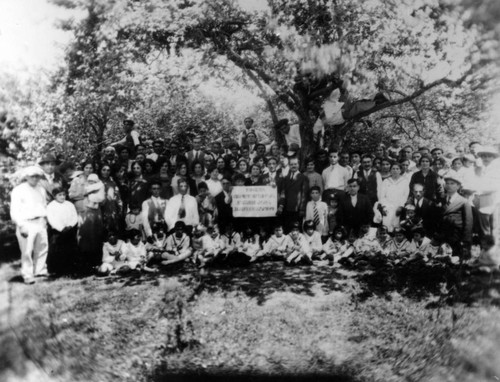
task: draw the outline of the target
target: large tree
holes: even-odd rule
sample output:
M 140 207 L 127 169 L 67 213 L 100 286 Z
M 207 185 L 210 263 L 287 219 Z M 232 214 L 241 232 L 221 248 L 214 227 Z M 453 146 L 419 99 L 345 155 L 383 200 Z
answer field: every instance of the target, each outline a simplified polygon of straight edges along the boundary
M 411 136 L 428 137 L 432 132 L 443 130 L 454 134 L 471 126 L 472 121 L 477 121 L 484 110 L 486 90 L 493 73 L 491 66 L 497 57 L 496 46 L 490 36 L 481 33 L 460 6 L 451 1 L 428 0 L 410 1 L 384 0 L 318 0 L 296 1 L 291 0 L 269 1 L 269 5 L 251 12 L 242 8 L 238 2 L 228 0 L 204 1 L 171 1 L 147 0 L 139 2 L 117 2 L 107 27 L 121 41 L 128 41 L 144 54 L 164 51 L 173 54 L 187 47 L 203 52 L 204 61 L 197 63 L 212 65 L 220 56 L 236 67 L 259 88 L 267 101 L 273 120 L 277 121 L 276 105 L 284 105 L 293 113 L 300 125 L 306 154 L 313 149 L 313 126 L 324 110 L 322 106 L 327 100 L 334 110 L 341 107 L 342 118 L 334 118 L 333 125 L 326 126 L 336 142 L 340 142 L 360 122 L 369 129 L 376 124 L 391 125 Z M 218 63 L 219 70 L 227 70 L 227 66 Z

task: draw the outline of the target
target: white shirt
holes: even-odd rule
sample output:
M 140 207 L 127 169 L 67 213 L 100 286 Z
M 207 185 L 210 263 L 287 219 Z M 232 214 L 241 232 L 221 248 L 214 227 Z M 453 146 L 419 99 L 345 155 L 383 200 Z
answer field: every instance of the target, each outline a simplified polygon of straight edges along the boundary
M 47 217 L 48 221 L 52 228 L 58 231 L 62 231 L 66 227 L 72 227 L 76 225 L 78 220 L 77 212 L 75 206 L 71 202 L 67 201 L 61 203 L 54 200 L 47 205 Z
M 340 164 L 334 164 L 336 165 L 331 165 L 324 169 L 322 173 L 322 176 L 325 187 L 325 189 L 334 189 L 345 190 L 348 181 L 350 177 L 350 173 L 348 169 L 339 165 Z
M 156 207 L 163 210 L 161 216 L 158 216 L 157 221 L 162 220 L 164 217 L 167 200 L 159 197 L 155 197 L 151 196 L 150 199 L 145 200 L 142 204 L 141 215 L 142 213 L 144 229 L 146 236 L 152 236 L 152 228 L 149 221 L 149 204 L 151 199 Z
M 24 182 L 14 188 L 11 194 L 11 203 L 10 212 L 12 221 L 17 225 L 21 226 L 29 220 L 40 217 L 46 217 L 46 208 L 47 204 L 46 199 L 46 193 L 43 187 L 39 185 L 32 187 L 26 182 Z
M 210 195 L 214 197 L 223 191 L 222 184 L 220 181 L 215 181 L 211 179 L 209 179 L 204 182 L 207 184 L 208 190 Z
M 167 206 L 165 210 L 165 221 L 167 224 L 169 230 L 173 228 L 176 222 L 179 220 L 183 221 L 187 225 L 191 225 L 193 226 L 199 224 L 199 220 L 198 205 L 196 199 L 190 195 L 184 195 L 184 203 L 185 211 L 186 215 L 181 219 L 178 218 L 179 213 L 179 209 L 181 205 L 182 195 L 178 194 L 169 199 Z

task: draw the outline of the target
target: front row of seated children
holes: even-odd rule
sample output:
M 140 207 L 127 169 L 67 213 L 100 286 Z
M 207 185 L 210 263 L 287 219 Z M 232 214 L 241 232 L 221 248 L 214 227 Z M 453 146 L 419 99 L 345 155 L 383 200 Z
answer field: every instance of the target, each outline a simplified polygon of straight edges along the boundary
M 141 241 L 141 233 L 137 230 L 130 230 L 128 243 L 118 239 L 116 233 L 110 233 L 103 247 L 103 262 L 98 271 L 102 274 L 107 274 L 131 270 L 156 271 L 155 265 L 170 265 L 183 262 L 189 259 L 200 268 L 225 264 L 239 266 L 262 261 L 282 261 L 289 265 L 310 265 L 314 260 L 323 261 L 332 265 L 337 262 L 343 263 L 342 259 L 367 259 L 376 255 L 383 255 L 397 263 L 418 260 L 442 259 L 454 263 L 459 261 L 458 256 L 452 256 L 451 248 L 436 235 L 431 238 L 426 237 L 422 228 L 418 226 L 413 228 L 409 234 L 403 228 L 395 228 L 391 238 L 385 225 L 377 228 L 366 225 L 361 227 L 361 234 L 358 239 L 350 232 L 349 236 L 343 227 L 337 226 L 326 240 L 317 231 L 313 220 L 307 220 L 304 224 L 304 233 L 300 233 L 300 223 L 294 223 L 289 234 L 285 235 L 281 223 L 274 226 L 274 232 L 267 240 L 263 240 L 250 228 L 246 228 L 242 234 L 235 232 L 231 224 L 226 225 L 225 232 L 221 234 L 217 225 L 207 227 L 200 225 L 194 227 L 192 238 L 186 234 L 186 225 L 182 222 L 177 222 L 169 236 L 162 227 L 155 228 L 152 242 L 145 244 Z

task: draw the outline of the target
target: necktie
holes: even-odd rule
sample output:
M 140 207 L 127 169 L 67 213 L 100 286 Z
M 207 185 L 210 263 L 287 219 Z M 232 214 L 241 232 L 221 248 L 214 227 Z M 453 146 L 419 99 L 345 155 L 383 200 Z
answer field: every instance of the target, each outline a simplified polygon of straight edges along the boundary
M 195 150 L 194 153 L 195 153 L 194 158 L 195 161 L 199 160 L 198 159 L 198 151 Z
M 448 196 L 446 202 L 446 206 L 449 206 L 450 205 L 451 197 Z
M 185 207 L 184 199 L 184 195 L 182 195 L 181 199 L 181 203 L 179 209 L 178 215 L 179 219 L 181 219 L 185 218 L 186 214 Z
M 313 211 L 314 218 L 314 222 L 316 226 L 316 227 L 320 224 L 319 213 L 317 208 L 317 204 L 318 203 L 314 202 Z

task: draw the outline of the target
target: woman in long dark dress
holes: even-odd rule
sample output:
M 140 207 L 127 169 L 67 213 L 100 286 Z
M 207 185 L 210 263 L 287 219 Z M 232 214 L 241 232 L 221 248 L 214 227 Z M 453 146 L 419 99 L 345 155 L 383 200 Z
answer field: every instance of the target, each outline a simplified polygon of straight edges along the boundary
M 129 203 L 137 203 L 140 207 L 142 204 L 149 196 L 149 189 L 148 182 L 144 179 L 143 174 L 143 169 L 142 165 L 138 162 L 134 162 L 131 167 L 131 179 L 129 183 Z
M 86 272 L 99 265 L 102 259 L 102 248 L 104 240 L 104 225 L 100 206 L 105 199 L 104 186 L 96 174 L 90 174 L 87 178 L 87 184 L 84 191 L 85 195 L 84 203 L 86 210 L 83 217 L 83 221 L 78 232 L 79 245 L 82 258 L 82 271 Z
M 104 185 L 105 199 L 101 206 L 101 210 L 102 212 L 104 225 L 106 232 L 122 232 L 124 228 L 123 211 L 123 204 L 120 195 L 120 189 L 111 176 L 111 167 L 105 163 L 100 170 L 100 179 Z

